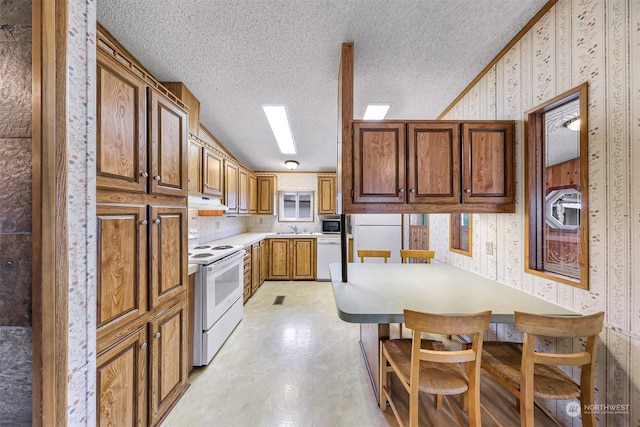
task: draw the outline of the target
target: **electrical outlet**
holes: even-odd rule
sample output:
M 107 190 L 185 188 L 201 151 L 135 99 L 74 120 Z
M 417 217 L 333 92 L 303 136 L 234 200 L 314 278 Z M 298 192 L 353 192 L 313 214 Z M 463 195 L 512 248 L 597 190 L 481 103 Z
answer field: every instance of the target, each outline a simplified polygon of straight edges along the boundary
M 493 242 L 486 242 L 485 245 L 485 251 L 487 255 L 493 255 L 494 253 L 494 246 Z

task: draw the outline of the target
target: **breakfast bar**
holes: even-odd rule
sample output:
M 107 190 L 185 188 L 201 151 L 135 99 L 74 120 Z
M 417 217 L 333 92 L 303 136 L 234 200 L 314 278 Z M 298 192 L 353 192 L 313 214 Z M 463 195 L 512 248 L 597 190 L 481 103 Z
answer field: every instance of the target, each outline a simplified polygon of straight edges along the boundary
M 377 396 L 379 381 L 379 340 L 389 339 L 389 323 L 404 323 L 403 309 L 442 314 L 473 313 L 491 309 L 493 323 L 514 323 L 514 310 L 540 314 L 573 315 L 577 313 L 551 302 L 509 286 L 452 265 L 440 263 L 424 264 L 370 264 L 348 263 L 348 282 L 342 282 L 341 264 L 331 264 L 330 269 L 333 290 L 339 318 L 347 322 L 360 324 L 360 342 L 367 368 Z

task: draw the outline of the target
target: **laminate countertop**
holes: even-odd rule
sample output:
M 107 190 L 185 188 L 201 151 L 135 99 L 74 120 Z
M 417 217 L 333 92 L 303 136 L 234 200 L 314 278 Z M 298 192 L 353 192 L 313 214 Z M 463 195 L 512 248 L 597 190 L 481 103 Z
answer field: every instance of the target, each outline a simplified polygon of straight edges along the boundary
M 514 323 L 514 311 L 519 311 L 542 314 L 573 315 L 579 314 L 557 304 L 458 267 L 442 263 L 423 264 L 373 263 L 348 263 L 348 281 L 343 283 L 341 264 L 335 263 L 330 265 L 330 271 L 334 295 L 339 316 L 342 320 L 353 323 L 404 323 L 403 309 L 408 309 L 425 312 L 448 314 L 459 313 L 472 313 L 488 310 L 492 310 L 492 323 Z

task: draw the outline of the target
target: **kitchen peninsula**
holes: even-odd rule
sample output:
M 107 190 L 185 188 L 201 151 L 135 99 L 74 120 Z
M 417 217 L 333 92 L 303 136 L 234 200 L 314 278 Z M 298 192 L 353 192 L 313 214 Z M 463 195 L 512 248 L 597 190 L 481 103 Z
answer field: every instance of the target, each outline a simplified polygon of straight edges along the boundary
M 331 264 L 330 271 L 338 315 L 343 321 L 360 324 L 360 342 L 367 368 L 377 396 L 379 385 L 379 341 L 389 338 L 389 323 L 404 323 L 403 309 L 442 314 L 472 313 L 488 310 L 492 311 L 491 321 L 495 323 L 514 323 L 514 310 L 540 314 L 577 315 L 575 312 L 517 289 L 452 265 L 439 263 L 425 264 L 366 264 L 348 263 L 348 282 L 342 282 L 341 264 Z

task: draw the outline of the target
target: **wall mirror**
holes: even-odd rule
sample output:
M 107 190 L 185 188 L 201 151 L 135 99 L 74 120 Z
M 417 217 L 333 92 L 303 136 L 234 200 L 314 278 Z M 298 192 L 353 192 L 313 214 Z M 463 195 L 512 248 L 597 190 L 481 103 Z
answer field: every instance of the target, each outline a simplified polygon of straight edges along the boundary
M 525 113 L 525 132 L 527 136 L 525 152 L 525 209 L 526 271 L 588 290 L 588 186 L 587 87 L 585 83 Z
M 461 213 L 459 214 L 450 214 L 450 251 L 469 256 L 472 256 L 472 214 L 466 213 Z

